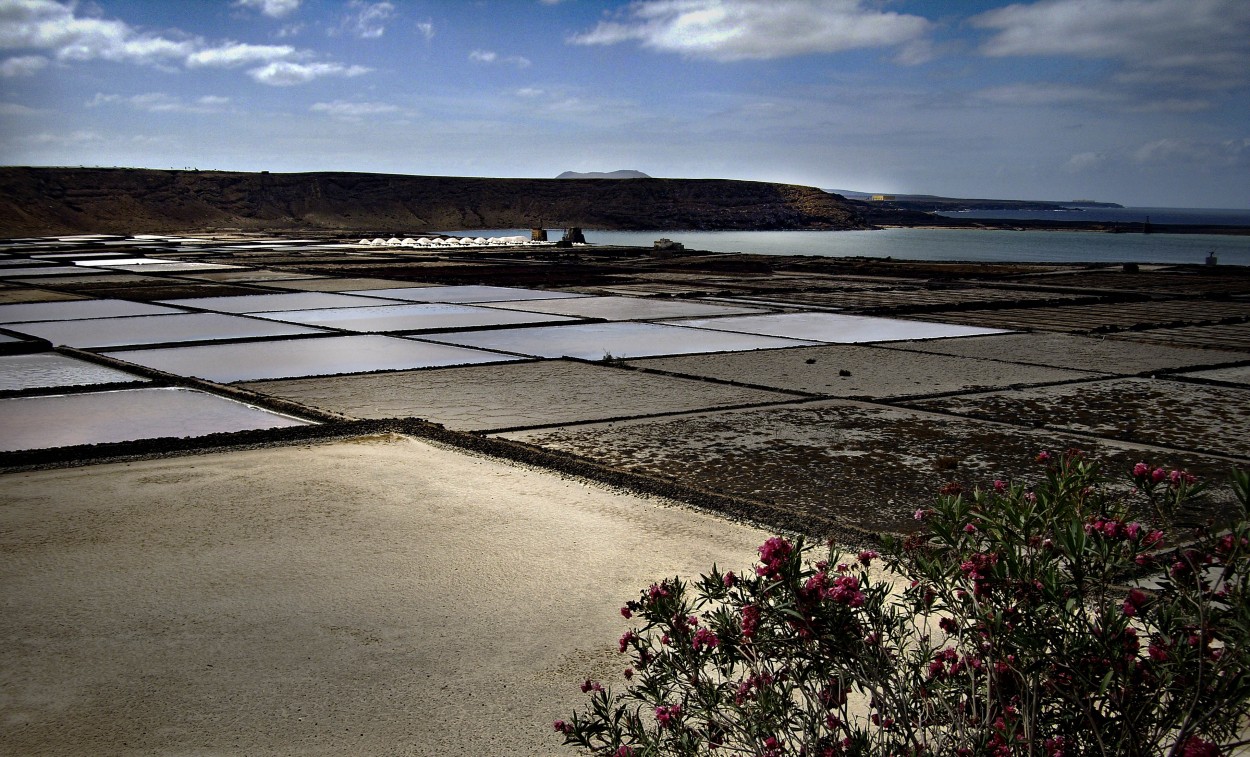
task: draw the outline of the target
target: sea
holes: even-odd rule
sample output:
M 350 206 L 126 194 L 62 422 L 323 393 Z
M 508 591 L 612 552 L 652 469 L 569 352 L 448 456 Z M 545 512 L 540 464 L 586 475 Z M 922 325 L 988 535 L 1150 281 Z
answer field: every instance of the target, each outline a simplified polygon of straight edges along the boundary
M 625 231 L 583 230 L 588 244 L 650 246 L 661 237 L 682 243 L 689 250 L 777 255 L 890 258 L 895 260 L 1047 263 L 1081 263 L 1204 264 L 1211 254 L 1219 264 L 1250 265 L 1250 235 L 1165 234 L 1119 233 L 1067 230 L 1033 230 L 892 228 L 868 231 L 693 231 L 653 230 Z M 1091 208 L 1083 210 L 1032 212 L 990 211 L 948 214 L 959 218 L 1038 218 L 1066 220 L 1142 222 L 1148 216 L 1151 223 L 1250 226 L 1250 210 L 1166 208 Z M 529 235 L 529 229 L 480 229 L 442 232 L 462 236 L 492 236 Z M 548 238 L 559 239 L 563 230 L 550 229 Z

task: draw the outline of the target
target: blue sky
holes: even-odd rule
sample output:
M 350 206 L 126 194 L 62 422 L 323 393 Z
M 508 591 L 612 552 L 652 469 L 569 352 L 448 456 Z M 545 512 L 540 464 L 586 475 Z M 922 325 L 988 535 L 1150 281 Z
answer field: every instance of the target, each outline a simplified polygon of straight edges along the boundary
M 0 163 L 11 165 L 84 165 L 284 171 L 345 170 L 438 175 L 552 177 L 565 170 L 602 171 L 631 168 L 656 176 L 754 179 L 865 191 L 1033 199 L 1099 199 L 1133 205 L 1250 208 L 1250 0 L 1042 0 L 1031 2 L 888 0 L 482 0 L 80 0 L 0 0 Z

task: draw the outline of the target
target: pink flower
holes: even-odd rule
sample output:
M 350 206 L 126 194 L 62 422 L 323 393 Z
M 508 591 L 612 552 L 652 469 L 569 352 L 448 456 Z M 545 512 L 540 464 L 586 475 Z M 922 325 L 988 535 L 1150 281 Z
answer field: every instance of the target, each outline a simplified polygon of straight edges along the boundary
M 755 633 L 758 628 L 761 617 L 760 607 L 753 605 L 747 605 L 741 609 L 741 628 L 744 639 L 750 639 Z
M 1183 743 L 1181 753 L 1182 757 L 1219 757 L 1220 751 L 1218 746 L 1197 736 L 1192 736 Z
M 879 553 L 872 550 L 867 550 L 859 552 L 857 558 L 864 566 L 868 566 L 874 558 L 879 557 Z
M 1000 479 L 995 479 L 993 482 L 993 487 L 994 491 L 1001 494 L 1007 491 L 1008 487 L 1006 483 Z
M 628 631 L 620 637 L 618 644 L 619 652 L 624 654 L 630 643 L 639 637 L 632 631 Z
M 699 628 L 696 632 L 693 639 L 692 645 L 695 650 L 703 648 L 713 648 L 719 645 L 719 640 L 715 633 L 705 628 Z
M 635 753 L 631 746 L 622 745 L 614 752 L 613 757 L 634 757 Z
M 1125 526 L 1125 532 L 1128 538 L 1131 539 L 1136 540 L 1140 534 L 1142 527 L 1140 523 L 1134 522 Z
M 1039 452 L 1036 458 L 1037 462 L 1042 462 L 1040 463 L 1048 462 L 1052 458 L 1052 454 L 1048 451 L 1044 450 Z
M 926 516 L 926 510 L 922 509 L 916 509 L 913 516 L 915 520 L 920 521 L 924 520 Z
M 624 618 L 628 619 L 632 617 L 632 612 L 628 606 L 624 606 L 620 608 L 620 613 Z
M 1132 476 L 1139 478 L 1148 475 L 1150 471 L 1150 467 L 1144 462 L 1139 462 L 1132 468 Z
M 761 576 L 774 577 L 778 574 L 793 550 L 792 544 L 780 537 L 771 537 L 758 549 L 762 565 L 756 568 L 757 574 Z
M 736 581 L 736 577 L 733 571 L 730 571 L 723 575 L 722 581 L 723 585 L 727 588 L 731 588 L 735 585 Z
M 963 531 L 966 533 L 972 534 L 977 532 L 977 529 L 975 525 L 970 522 L 963 527 Z
M 553 727 L 555 731 L 568 735 L 573 732 L 573 726 L 562 720 L 557 720 L 553 722 Z
M 1151 472 L 1151 479 L 1156 483 L 1163 481 L 1167 476 L 1167 472 L 1162 468 L 1157 468 Z
M 681 707 L 679 703 L 669 706 L 660 705 L 655 708 L 655 716 L 657 721 L 661 728 L 672 728 L 675 722 L 681 715 Z

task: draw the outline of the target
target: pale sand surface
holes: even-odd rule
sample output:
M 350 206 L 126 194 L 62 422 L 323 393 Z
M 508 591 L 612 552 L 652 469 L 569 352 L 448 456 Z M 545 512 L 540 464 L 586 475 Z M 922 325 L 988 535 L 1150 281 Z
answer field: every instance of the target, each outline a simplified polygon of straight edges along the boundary
M 615 640 L 627 628 L 617 609 L 651 581 L 673 574 L 692 576 L 718 562 L 723 568 L 746 569 L 768 533 L 707 515 L 532 469 L 394 436 L 308 446 L 264 449 L 0 475 L 0 754 L 357 754 L 502 755 L 569 754 L 549 726 L 585 699 L 576 686 L 587 675 L 620 682 Z

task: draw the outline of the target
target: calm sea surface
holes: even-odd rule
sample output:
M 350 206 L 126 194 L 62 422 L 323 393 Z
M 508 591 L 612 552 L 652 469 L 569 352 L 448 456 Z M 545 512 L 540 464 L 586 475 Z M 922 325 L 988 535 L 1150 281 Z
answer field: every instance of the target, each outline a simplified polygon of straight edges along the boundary
M 887 229 L 876 231 L 690 231 L 584 231 L 590 244 L 651 246 L 656 239 L 669 238 L 682 243 L 689 249 L 722 252 L 740 252 L 770 255 L 807 255 L 827 257 L 870 257 L 925 261 L 1165 263 L 1203 263 L 1209 252 L 1214 252 L 1220 264 L 1250 265 L 1250 236 L 1139 234 L 1116 234 L 1096 232 L 922 229 Z M 464 236 L 506 236 L 530 233 L 521 229 L 463 230 L 444 232 Z M 549 230 L 550 239 L 559 239 L 562 230 Z

